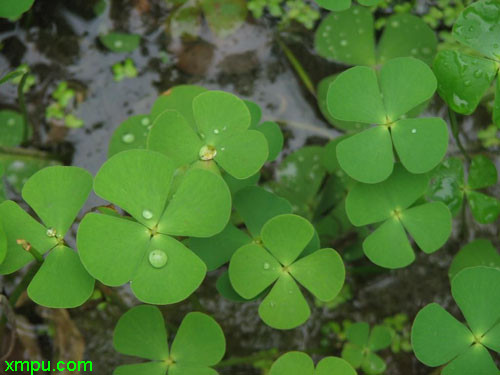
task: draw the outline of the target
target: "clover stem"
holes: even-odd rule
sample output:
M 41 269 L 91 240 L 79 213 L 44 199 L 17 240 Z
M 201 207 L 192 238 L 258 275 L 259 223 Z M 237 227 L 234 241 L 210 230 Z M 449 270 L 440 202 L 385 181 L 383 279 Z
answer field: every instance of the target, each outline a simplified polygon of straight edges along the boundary
M 470 162 L 470 158 L 462 144 L 460 138 L 460 132 L 457 121 L 456 114 L 451 108 L 448 108 L 448 112 L 452 131 L 452 134 L 458 147 L 468 162 L 469 160 Z
M 27 241 L 23 239 L 19 239 L 15 241 L 17 242 L 17 244 L 21 246 L 23 249 L 31 254 L 37 262 L 42 263 L 43 263 L 44 260 L 42 255 Z
M 297 59 L 293 53 L 282 41 L 278 36 L 278 43 L 284 52 L 287 58 L 307 89 L 315 98 L 316 94 L 313 83 L 305 70 L 301 64 Z
M 36 262 L 28 270 L 23 277 L 16 287 L 10 295 L 9 300 L 10 305 L 14 308 L 18 300 L 22 294 L 27 288 L 33 278 L 38 271 L 42 264 L 41 262 Z

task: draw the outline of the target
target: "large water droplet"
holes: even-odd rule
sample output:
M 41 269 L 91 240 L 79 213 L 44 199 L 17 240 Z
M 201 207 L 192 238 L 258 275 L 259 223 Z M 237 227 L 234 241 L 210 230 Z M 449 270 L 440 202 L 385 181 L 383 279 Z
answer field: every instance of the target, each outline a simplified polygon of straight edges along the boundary
M 152 266 L 156 268 L 161 268 L 165 266 L 169 257 L 167 255 L 163 250 L 157 249 L 152 251 L 149 254 L 149 261 Z
M 127 144 L 134 142 L 135 138 L 134 134 L 130 133 L 127 133 L 122 136 L 122 141 Z
M 215 147 L 209 145 L 205 145 L 200 149 L 199 154 L 200 160 L 207 161 L 211 160 L 216 156 L 217 152 L 215 148 Z
M 142 214 L 143 218 L 147 220 L 152 219 L 153 215 L 153 213 L 149 210 L 146 209 L 142 211 Z

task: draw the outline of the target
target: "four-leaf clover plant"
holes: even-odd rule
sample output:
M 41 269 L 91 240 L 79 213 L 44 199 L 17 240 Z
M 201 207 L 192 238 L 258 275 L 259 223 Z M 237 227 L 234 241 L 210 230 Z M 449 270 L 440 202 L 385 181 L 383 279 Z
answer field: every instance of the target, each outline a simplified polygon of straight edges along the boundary
M 197 289 L 205 277 L 206 269 L 204 262 L 176 238 L 185 236 L 210 237 L 223 230 L 229 219 L 231 204 L 230 193 L 224 181 L 218 174 L 196 167 L 176 175 L 174 162 L 163 155 L 154 151 L 138 149 L 120 152 L 104 163 L 95 178 L 94 189 L 97 195 L 120 207 L 132 217 L 92 213 L 85 216 L 80 225 L 77 237 L 77 242 L 83 264 L 96 279 L 109 286 L 118 286 L 130 282 L 132 291 L 140 301 L 155 304 L 169 304 L 182 301 Z
M 345 269 L 341 257 L 335 250 L 328 248 L 317 250 L 304 257 L 298 258 L 314 236 L 314 227 L 305 219 L 299 216 L 290 214 L 283 214 L 270 219 L 262 228 L 260 237 L 262 244 L 252 243 L 241 247 L 232 256 L 229 267 L 229 277 L 232 285 L 237 293 L 246 299 L 251 299 L 266 291 L 265 296 L 259 307 L 259 314 L 262 320 L 271 327 L 278 329 L 290 329 L 300 326 L 310 317 L 310 308 L 301 291 L 298 284 L 310 291 L 315 297 L 322 301 L 331 301 L 340 291 L 343 285 L 345 277 Z
M 405 170 L 401 165 L 397 164 L 391 177 L 379 184 L 367 184 L 357 183 L 349 192 L 346 199 L 346 211 L 350 221 L 356 226 L 362 226 L 383 222 L 363 241 L 363 249 L 365 254 L 373 263 L 386 268 L 400 268 L 411 264 L 416 258 L 406 232 L 411 236 L 420 249 L 426 253 L 431 253 L 436 251 L 445 244 L 451 233 L 451 213 L 445 204 L 441 202 L 433 202 L 413 205 L 422 197 L 427 188 L 428 178 L 426 174 L 412 174 Z
M 0 265 L 0 275 L 10 274 L 35 261 L 42 263 L 29 285 L 27 291 L 30 298 L 39 305 L 56 308 L 70 308 L 82 305 L 91 295 L 94 289 L 94 280 L 81 264 L 78 254 L 65 242 L 65 237 L 86 200 L 92 188 L 92 176 L 82 168 L 54 166 L 45 168 L 33 175 L 25 184 L 22 191 L 22 197 L 40 219 L 40 223 L 27 213 L 15 202 L 8 200 L 0 204 L 0 220 L 7 239 L 7 249 L 4 260 Z M 2 253 L 0 244 L 0 258 Z
M 415 319 L 412 329 L 412 344 L 416 356 L 421 362 L 430 367 L 445 366 L 441 372 L 442 375 L 498 375 L 499 370 L 495 364 L 488 349 L 500 354 L 500 288 L 500 269 L 485 267 L 470 267 L 462 270 L 451 280 L 451 291 L 454 299 L 465 318 L 466 324 L 461 322 L 436 303 L 432 303 L 420 310 Z

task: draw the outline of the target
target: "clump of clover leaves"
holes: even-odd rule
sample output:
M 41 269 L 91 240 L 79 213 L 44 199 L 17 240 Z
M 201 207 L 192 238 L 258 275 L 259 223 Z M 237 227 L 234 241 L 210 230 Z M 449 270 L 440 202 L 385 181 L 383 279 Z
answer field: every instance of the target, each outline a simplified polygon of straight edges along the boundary
M 303 0 L 250 0 L 247 4 L 248 9 L 250 10 L 254 18 L 259 19 L 263 16 L 265 10 L 273 17 L 278 18 L 279 28 L 287 28 L 293 20 L 301 24 L 308 29 L 312 29 L 316 21 L 320 16 L 320 12 L 308 2 Z
M 196 96 L 193 100 L 192 105 L 193 115 L 196 127 L 192 126 L 182 114 L 176 111 L 166 110 L 156 117 L 148 137 L 148 148 L 163 153 L 174 161 L 177 167 L 192 164 L 196 162 L 207 163 L 209 168 L 215 167 L 215 164 L 237 179 L 245 179 L 259 171 L 269 155 L 266 137 L 261 132 L 249 129 L 251 122 L 251 117 L 249 109 L 242 100 L 231 94 L 220 91 L 207 91 Z
M 135 50 L 139 45 L 141 39 L 140 35 L 134 34 L 130 34 L 118 32 L 111 32 L 109 33 L 100 35 L 99 39 L 103 45 L 111 51 L 119 53 L 122 52 L 131 52 Z
M 493 197 L 487 195 L 478 191 L 497 184 L 498 175 L 497 170 L 494 164 L 490 159 L 483 155 L 478 155 L 472 158 L 469 169 L 467 183 L 465 183 L 464 174 L 464 166 L 460 159 L 452 158 L 445 160 L 436 170 L 432 172 L 432 178 L 427 194 L 430 199 L 441 201 L 447 204 L 453 215 L 456 215 L 462 207 L 464 198 L 467 198 L 473 216 L 478 223 L 486 224 L 495 222 L 500 215 L 500 201 Z
M 58 122 L 67 127 L 72 128 L 78 128 L 84 126 L 83 120 L 75 116 L 71 111 L 71 106 L 75 99 L 76 91 L 69 87 L 68 82 L 64 81 L 59 83 L 58 87 L 56 89 L 52 94 L 52 103 L 47 107 L 45 116 L 47 121 Z
M 231 204 L 230 193 L 223 179 L 215 173 L 198 168 L 176 173 L 175 163 L 163 155 L 154 151 L 137 149 L 120 152 L 104 163 L 95 178 L 94 187 L 96 194 L 126 211 L 132 218 L 113 215 L 92 213 L 85 216 L 79 227 L 77 241 L 82 261 L 89 273 L 106 285 L 118 286 L 131 281 L 131 288 L 138 299 L 144 302 L 158 304 L 168 304 L 182 301 L 198 288 L 206 274 L 206 266 L 197 256 L 173 236 L 211 237 L 223 230 L 229 219 Z
M 500 353 L 500 288 L 500 269 L 484 267 L 471 267 L 461 271 L 451 280 L 451 291 L 454 299 L 461 311 L 467 324 L 461 323 L 438 304 L 432 303 L 423 308 L 416 316 L 412 329 L 412 344 L 416 357 L 427 366 L 434 367 L 446 365 L 440 373 L 444 375 L 466 375 L 470 374 L 497 375 L 499 371 L 487 349 Z
M 242 26 L 247 16 L 248 11 L 246 2 L 242 0 L 203 0 L 199 2 L 194 2 L 187 0 L 176 1 L 176 5 L 181 4 L 172 11 L 169 20 L 169 32 L 175 37 L 196 37 L 200 33 L 202 25 L 202 16 L 203 16 L 211 30 L 216 36 L 224 38 L 230 35 Z
M 418 17 L 408 14 L 399 14 L 391 16 L 387 21 L 385 28 L 377 47 L 375 43 L 374 15 L 369 9 L 361 7 L 352 7 L 351 9 L 341 12 L 332 12 L 322 21 L 315 33 L 315 48 L 319 55 L 346 65 L 362 65 L 375 67 L 393 58 L 411 56 L 420 59 L 430 65 L 436 52 L 437 44 L 437 39 L 434 32 Z
M 35 212 L 43 224 L 38 222 L 13 201 L 5 201 L 0 206 L 0 219 L 8 241 L 6 257 L 0 267 L 0 274 L 10 274 L 20 269 L 35 259 L 42 264 L 28 286 L 28 295 L 36 303 L 47 307 L 64 308 L 76 307 L 84 303 L 92 294 L 94 287 L 94 280 L 83 267 L 77 253 L 66 244 L 64 237 L 72 225 L 76 216 L 85 202 L 92 188 L 92 176 L 82 168 L 54 166 L 42 169 L 31 177 L 24 186 L 22 192 L 23 199 Z M 41 257 L 48 252 L 46 258 Z
M 449 209 L 441 202 L 433 202 L 413 205 L 425 193 L 429 178 L 424 174 L 417 175 L 409 173 L 401 166 L 397 164 L 392 175 L 386 180 L 377 184 L 366 184 L 358 183 L 350 190 L 346 199 L 346 212 L 351 222 L 356 226 L 363 226 L 383 222 L 378 228 L 364 240 L 363 245 L 364 254 L 374 263 L 384 268 L 398 268 L 407 266 L 414 261 L 415 255 L 405 230 L 409 233 L 420 249 L 427 253 L 435 252 L 446 242 L 451 232 L 451 215 Z
M 348 362 L 341 358 L 335 357 L 324 357 L 315 367 L 312 359 L 308 354 L 301 352 L 288 352 L 277 359 L 273 364 L 269 372 L 269 375 L 341 375 L 356 375 L 357 373 Z
M 14 21 L 21 17 L 22 14 L 26 12 L 33 6 L 34 0 L 6 0 L 1 2 L 0 7 L 0 18 L 6 18 L 10 20 L 10 21 Z
M 345 278 L 345 272 L 344 265 L 340 256 L 336 251 L 330 248 L 326 248 L 315 251 L 304 257 L 298 258 L 314 236 L 314 228 L 307 220 L 299 216 L 290 214 L 283 214 L 270 219 L 262 228 L 260 237 L 263 244 L 252 243 L 241 247 L 232 256 L 229 267 L 229 277 L 234 290 L 245 299 L 252 299 L 270 288 L 259 307 L 259 314 L 262 320 L 271 327 L 278 329 L 292 329 L 304 323 L 310 317 L 310 308 L 298 286 L 297 282 L 307 289 L 317 298 L 322 301 L 330 301 L 340 292 Z
M 127 58 L 122 62 L 118 62 L 112 65 L 113 78 L 116 82 L 120 82 L 126 78 L 133 78 L 137 77 L 138 73 L 137 69 L 134 62 L 131 58 Z
M 450 266 L 448 273 L 450 280 L 451 280 L 462 270 L 469 267 L 482 266 L 491 267 L 500 269 L 500 255 L 498 251 L 489 240 L 480 238 L 465 245 L 455 256 Z
M 122 316 L 118 322 L 114 332 L 113 343 L 116 350 L 123 354 L 149 360 L 149 362 L 120 366 L 114 370 L 113 375 L 195 375 L 215 375 L 219 373 L 211 367 L 217 364 L 223 358 L 226 348 L 224 333 L 216 321 L 209 316 L 198 312 L 192 312 L 186 315 L 178 329 L 170 349 L 164 319 L 161 312 L 157 307 L 148 305 L 141 305 L 131 309 Z
M 419 174 L 427 172 L 437 166 L 446 153 L 448 142 L 448 133 L 446 123 L 440 118 L 406 118 L 407 113 L 433 96 L 437 84 L 435 76 L 427 65 L 421 61 L 410 57 L 391 59 L 382 66 L 378 75 L 374 69 L 360 66 L 349 69 L 340 74 L 336 80 L 330 84 L 327 99 L 328 108 L 333 117 L 343 120 L 377 125 L 342 140 L 337 147 L 337 155 L 340 166 L 351 178 L 366 183 L 376 183 L 387 179 L 392 173 L 394 166 L 394 148 L 403 166 L 410 172 Z
M 392 334 L 391 329 L 385 326 L 381 325 L 374 326 L 371 330 L 369 324 L 365 322 L 351 324 L 346 330 L 346 334 L 348 342 L 344 345 L 341 356 L 355 368 L 361 368 L 365 373 L 370 375 L 375 374 L 380 374 L 386 370 L 386 363 L 376 352 L 389 347 L 392 341 Z
M 453 27 L 453 37 L 465 46 L 473 50 L 476 54 L 465 53 L 458 50 L 444 50 L 437 55 L 433 65 L 435 73 L 439 80 L 438 93 L 454 111 L 463 114 L 472 114 L 476 109 L 485 93 L 490 87 L 493 81 L 498 74 L 500 63 L 500 3 L 494 0 L 481 0 L 471 4 L 462 12 Z M 496 125 L 500 127 L 500 82 L 497 78 L 495 99 L 493 113 L 493 119 Z

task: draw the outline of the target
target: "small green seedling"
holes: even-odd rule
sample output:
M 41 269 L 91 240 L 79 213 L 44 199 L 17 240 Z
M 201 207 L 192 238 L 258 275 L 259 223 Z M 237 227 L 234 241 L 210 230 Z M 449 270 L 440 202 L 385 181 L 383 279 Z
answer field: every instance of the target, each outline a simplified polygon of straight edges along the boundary
M 319 55 L 331 60 L 348 65 L 361 65 L 374 67 L 384 63 L 394 58 L 403 57 L 412 57 L 420 59 L 430 65 L 436 52 L 437 46 L 437 39 L 433 30 L 428 27 L 420 18 L 409 14 L 399 14 L 391 16 L 387 21 L 385 29 L 377 46 L 375 42 L 375 36 L 374 17 L 372 12 L 366 8 L 356 6 L 342 12 L 332 12 L 322 21 L 315 34 L 315 48 Z
M 430 367 L 445 366 L 441 372 L 442 375 L 467 375 L 471 374 L 496 375 L 500 372 L 487 349 L 500 353 L 500 288 L 500 269 L 484 267 L 471 267 L 461 271 L 451 280 L 451 291 L 454 299 L 461 311 L 467 324 L 460 322 L 438 304 L 432 303 L 423 308 L 416 316 L 412 329 L 412 344 L 416 356 L 421 362 Z
M 325 357 L 319 362 L 315 369 L 314 362 L 308 354 L 301 352 L 288 352 L 277 359 L 273 364 L 269 372 L 269 375 L 346 375 L 357 375 L 357 373 L 348 362 L 341 358 L 335 357 Z
M 76 94 L 74 90 L 69 87 L 68 82 L 64 81 L 59 83 L 58 87 L 52 94 L 53 102 L 47 107 L 45 116 L 47 121 L 51 121 L 62 122 L 63 125 L 70 128 L 81 128 L 84 124 L 83 120 L 70 113 L 72 104 Z
M 127 78 L 133 78 L 137 77 L 138 73 L 137 69 L 134 62 L 131 58 L 127 58 L 125 61 L 116 63 L 112 66 L 112 70 L 115 82 L 119 82 Z
M 279 26 L 281 29 L 290 26 L 291 22 L 295 21 L 301 24 L 308 29 L 312 29 L 316 20 L 318 20 L 320 16 L 320 12 L 308 2 L 300 0 L 250 0 L 247 5 L 254 18 L 258 19 L 262 18 L 266 10 L 273 17 L 278 18 Z
M 484 239 L 476 239 L 464 246 L 455 256 L 452 262 L 448 274 L 451 281 L 462 269 L 473 267 L 482 266 L 496 268 L 500 268 L 500 254 L 496 248 L 492 245 L 491 241 Z
M 30 70 L 29 66 L 26 64 L 21 64 L 21 65 L 17 67 L 15 71 L 10 74 L 13 74 L 11 79 L 10 80 L 11 83 L 17 86 L 20 84 L 22 79 L 23 75 L 28 74 L 26 78 L 22 89 L 23 93 L 27 93 L 36 82 L 36 78 L 33 74 L 29 74 Z
M 204 262 L 174 237 L 179 236 L 210 237 L 222 231 L 229 220 L 231 205 L 230 193 L 223 179 L 218 175 L 206 170 L 195 168 L 176 174 L 174 162 L 163 155 L 154 151 L 138 149 L 120 152 L 104 163 L 95 178 L 94 190 L 98 196 L 120 207 L 133 218 L 93 213 L 86 215 L 79 226 L 77 241 L 81 259 L 90 274 L 106 285 L 117 286 L 131 282 L 131 289 L 140 301 L 155 304 L 170 304 L 184 300 L 198 288 L 207 273 Z
M 268 158 L 268 146 L 266 138 L 261 132 L 254 130 L 248 130 L 251 122 L 250 112 L 242 100 L 231 94 L 220 91 L 208 91 L 200 94 L 193 99 L 193 116 L 196 123 L 195 129 L 183 115 L 176 111 L 166 110 L 156 117 L 148 138 L 148 148 L 163 153 L 174 161 L 176 167 L 198 163 L 207 164 L 207 168 L 220 167 L 235 178 L 242 179 L 248 178 L 258 172 Z
M 35 220 L 13 201 L 5 201 L 0 206 L 0 219 L 8 241 L 7 255 L 0 267 L 0 274 L 5 275 L 16 271 L 35 260 L 41 263 L 41 267 L 28 285 L 28 295 L 35 302 L 43 306 L 58 308 L 68 308 L 80 306 L 91 296 L 94 288 L 94 280 L 83 267 L 77 253 L 68 246 L 64 239 L 92 189 L 92 176 L 82 168 L 57 166 L 43 169 L 32 176 L 26 183 L 22 191 L 23 198 L 39 217 L 43 224 Z M 49 254 L 43 259 L 45 253 Z
M 305 257 L 299 258 L 301 254 L 314 236 L 314 227 L 306 220 L 296 215 L 286 214 L 274 217 L 263 226 L 261 232 L 262 245 L 254 243 L 246 245 L 237 250 L 231 259 L 229 267 L 229 275 L 231 283 L 236 292 L 246 299 L 252 299 L 271 287 L 261 304 L 259 308 L 259 314 L 262 320 L 271 327 L 278 329 L 292 329 L 304 323 L 310 317 L 310 308 L 297 284 L 298 282 L 321 301 L 330 301 L 340 292 L 345 278 L 345 272 L 344 265 L 340 256 L 336 251 L 330 248 L 326 248 L 315 251 Z
M 438 93 L 455 112 L 468 115 L 472 114 L 476 109 L 485 93 L 491 86 L 498 74 L 500 63 L 500 31 L 499 24 L 500 2 L 493 0 L 480 0 L 469 5 L 461 14 L 453 27 L 453 36 L 457 40 L 478 54 L 473 55 L 456 50 L 448 50 L 442 51 L 437 55 L 433 66 L 435 73 L 439 80 Z M 500 127 L 500 80 L 497 79 L 495 101 L 493 112 L 493 122 Z
M 22 14 L 26 12 L 33 6 L 34 0 L 3 0 L 0 4 L 0 18 L 6 18 L 10 20 L 10 21 L 14 21 L 21 17 Z
M 467 183 L 465 183 L 464 170 L 464 166 L 460 159 L 454 158 L 447 159 L 433 172 L 427 195 L 429 199 L 444 202 L 449 208 L 453 215 L 458 214 L 463 206 L 464 198 L 467 198 L 473 216 L 478 223 L 486 224 L 495 222 L 500 215 L 500 200 L 478 191 L 497 184 L 497 170 L 494 164 L 490 159 L 483 155 L 476 155 L 472 160 L 470 164 Z
M 113 343 L 116 350 L 123 354 L 149 360 L 148 362 L 120 366 L 114 370 L 113 375 L 215 375 L 219 373 L 211 367 L 217 364 L 223 358 L 226 348 L 224 333 L 216 321 L 209 316 L 198 312 L 192 312 L 186 315 L 181 324 L 169 349 L 167 333 L 163 316 L 158 307 L 147 305 L 141 305 L 131 309 L 122 316 L 118 322 L 114 332 Z
M 337 155 L 340 166 L 348 175 L 358 181 L 371 184 L 383 181 L 391 175 L 394 167 L 394 148 L 403 166 L 412 173 L 421 174 L 429 171 L 439 164 L 446 152 L 448 144 L 448 133 L 446 123 L 440 118 L 406 118 L 407 113 L 433 96 L 437 84 L 436 79 L 429 67 L 420 60 L 402 57 L 388 61 L 380 70 L 379 75 L 373 68 L 357 66 L 341 73 L 335 81 L 330 84 L 327 99 L 328 108 L 333 117 L 341 120 L 377 125 L 340 141 L 337 147 Z
M 111 51 L 119 53 L 124 52 L 132 52 L 139 46 L 141 38 L 140 35 L 134 34 L 130 34 L 115 32 L 109 32 L 111 33 L 99 35 L 99 39 L 103 45 Z
M 418 175 L 409 173 L 401 166 L 397 164 L 391 177 L 383 182 L 376 184 L 356 184 L 348 194 L 346 201 L 346 212 L 351 222 L 356 226 L 363 226 L 383 222 L 377 229 L 364 240 L 363 247 L 365 254 L 373 263 L 386 268 L 398 268 L 407 266 L 415 260 L 415 255 L 406 233 L 410 234 L 420 249 L 426 253 L 431 253 L 436 251 L 445 244 L 451 233 L 451 214 L 446 205 L 441 202 L 433 202 L 413 205 L 424 194 L 428 183 L 428 177 L 422 173 Z
M 485 148 L 489 148 L 496 147 L 500 146 L 500 132 L 498 127 L 493 124 L 482 130 L 480 130 L 477 134 L 478 139 L 481 141 L 483 147 Z
M 386 370 L 386 363 L 376 352 L 387 348 L 391 345 L 392 339 L 391 329 L 385 326 L 381 325 L 374 326 L 371 330 L 369 324 L 364 322 L 351 324 L 347 329 L 346 334 L 348 342 L 344 345 L 341 356 L 355 368 L 361 368 L 365 374 L 372 375 L 380 374 Z

